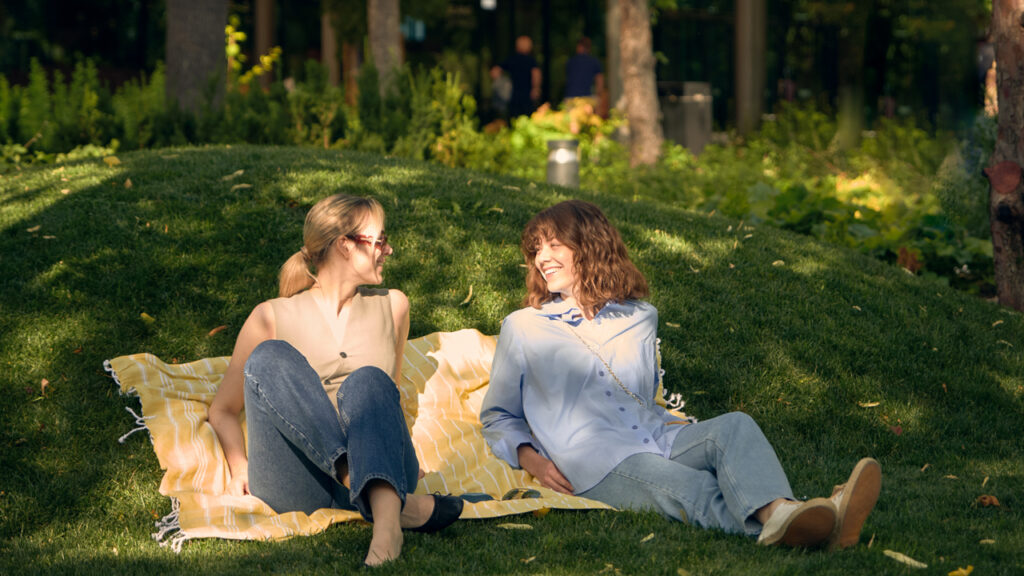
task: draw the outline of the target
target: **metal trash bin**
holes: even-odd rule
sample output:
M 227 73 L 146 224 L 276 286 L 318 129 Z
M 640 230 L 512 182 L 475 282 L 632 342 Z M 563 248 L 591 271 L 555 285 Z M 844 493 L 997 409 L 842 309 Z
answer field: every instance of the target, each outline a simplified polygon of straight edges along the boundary
M 550 140 L 546 143 L 548 148 L 547 173 L 547 183 L 575 188 L 579 188 L 579 160 L 577 150 L 579 144 L 577 140 Z

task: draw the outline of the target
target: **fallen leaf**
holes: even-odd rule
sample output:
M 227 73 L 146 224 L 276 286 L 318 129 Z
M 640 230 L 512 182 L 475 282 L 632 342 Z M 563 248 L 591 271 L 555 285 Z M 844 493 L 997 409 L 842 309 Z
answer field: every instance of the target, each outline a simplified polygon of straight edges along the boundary
M 996 497 L 988 494 L 983 494 L 976 499 L 977 504 L 983 507 L 1000 507 L 1000 503 Z
M 895 425 L 897 426 L 891 426 L 889 427 L 890 429 L 895 435 L 900 436 L 902 435 L 903 431 L 902 427 L 899 425 Z
M 103 162 L 110 167 L 116 166 L 121 164 L 120 159 L 115 156 L 108 156 L 103 158 Z
M 873 545 L 875 539 L 875 535 L 874 532 L 869 540 L 867 547 L 870 549 Z
M 773 261 L 771 265 L 774 267 L 778 267 L 785 266 L 785 262 L 782 260 L 775 260 L 777 261 Z
M 926 469 L 930 467 L 930 463 L 926 463 L 920 470 L 920 472 L 924 472 Z
M 863 310 L 859 307 L 860 306 L 855 305 L 852 306 L 853 309 L 858 311 L 859 312 Z
M 62 189 L 60 192 L 65 195 L 70 194 L 71 190 L 69 189 Z
M 83 350 L 84 349 L 80 346 L 72 351 L 73 354 L 81 354 Z
M 928 567 L 927 565 L 901 553 L 886 549 L 884 552 L 885 555 L 897 561 L 905 564 L 911 567 L 924 569 Z
M 535 560 L 537 556 L 532 556 L 528 558 L 519 559 L 522 563 L 527 564 Z
M 653 532 L 641 539 L 639 543 L 643 544 L 655 538 L 655 534 Z
M 986 476 L 983 480 L 982 485 L 980 486 L 985 487 L 987 483 L 989 480 L 989 476 Z
M 230 188 L 230 192 L 233 192 L 237 190 L 247 189 L 252 188 L 252 185 L 247 183 L 242 183 L 234 185 Z
M 992 325 L 992 327 L 995 327 L 1000 325 L 1004 323 L 1004 321 L 1002 320 L 996 320 Z
M 140 313 L 140 318 L 147 324 L 151 325 L 155 323 L 156 319 L 150 315 L 145 312 Z
M 460 303 L 460 306 L 467 305 L 470 301 L 472 299 L 473 293 L 473 287 L 471 284 L 469 288 L 468 294 L 464 300 Z
M 997 343 L 999 344 L 1003 344 L 1007 346 L 1012 348 L 1013 346 L 1012 344 L 1004 340 L 998 340 Z
M 527 524 L 511 523 L 504 523 L 496 525 L 499 528 L 510 530 L 531 530 L 534 528 L 532 526 Z
M 695 273 L 700 273 L 700 270 L 695 268 L 691 265 L 690 268 L 691 272 Z
M 876 401 L 872 401 L 874 402 L 858 402 L 858 405 L 863 408 L 869 408 L 876 407 L 880 405 L 880 402 Z
M 28 232 L 33 233 L 38 231 L 41 229 L 41 225 L 36 225 L 25 230 Z
M 41 237 L 46 240 L 51 240 L 56 239 L 56 236 L 50 235 L 45 235 Z
M 733 263 L 729 263 L 729 268 L 734 270 L 735 266 Z
M 502 213 L 505 211 L 500 207 L 496 205 L 487 210 L 489 211 L 487 212 L 493 212 Z
M 966 576 L 970 575 L 973 571 L 973 565 L 969 565 L 965 568 L 961 567 L 948 573 L 948 576 Z
M 216 327 L 208 332 L 208 336 L 213 336 L 218 333 L 226 329 L 228 327 L 225 325 L 221 325 L 217 327 Z
M 680 324 L 675 323 L 671 322 L 667 322 L 665 323 L 667 327 L 676 328 L 680 328 Z
M 132 188 L 133 184 L 130 178 L 127 178 L 124 183 L 124 187 L 127 188 Z
M 533 516 L 539 518 L 543 517 L 550 513 L 550 508 L 544 507 L 533 511 Z
M 40 388 L 41 394 L 45 395 L 45 394 L 50 383 L 47 378 L 43 378 L 40 383 Z
M 229 181 L 235 178 L 244 174 L 244 170 L 241 170 L 241 169 L 236 171 L 231 174 L 224 176 L 220 179 L 223 181 Z
M 753 237 L 753 234 L 748 234 L 744 236 L 743 240 L 749 239 Z
M 996 540 L 992 539 L 983 539 L 979 541 L 979 544 L 984 545 L 992 545 L 996 544 Z
M 916 273 L 922 266 L 916 254 L 907 249 L 905 246 L 900 246 L 898 254 L 898 265 L 910 273 Z
M 953 475 L 949 474 L 951 475 L 946 475 L 942 478 L 946 479 L 955 480 L 959 480 L 959 478 L 957 476 Z

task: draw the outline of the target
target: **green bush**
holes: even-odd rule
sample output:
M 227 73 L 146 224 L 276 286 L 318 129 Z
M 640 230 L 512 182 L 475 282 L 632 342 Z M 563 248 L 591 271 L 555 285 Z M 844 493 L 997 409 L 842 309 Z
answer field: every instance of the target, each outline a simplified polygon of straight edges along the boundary
M 328 148 L 333 142 L 344 134 L 346 120 L 343 108 L 344 97 L 341 88 L 329 84 L 326 70 L 319 62 L 308 60 L 305 67 L 305 77 L 287 97 L 288 109 L 290 114 L 292 141 L 297 144 L 310 144 Z
M 48 150 L 52 147 L 53 124 L 51 120 L 52 111 L 51 102 L 51 95 L 45 71 L 36 59 L 31 59 L 29 81 L 22 94 L 18 118 L 18 140 L 28 147 L 34 146 L 39 149 Z

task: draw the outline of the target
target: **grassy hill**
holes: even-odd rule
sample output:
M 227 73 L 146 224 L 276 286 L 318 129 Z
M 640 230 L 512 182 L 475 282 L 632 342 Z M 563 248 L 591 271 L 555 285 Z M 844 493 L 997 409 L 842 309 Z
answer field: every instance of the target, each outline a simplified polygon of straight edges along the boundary
M 143 433 L 116 443 L 133 425 L 124 409 L 138 402 L 120 397 L 101 367 L 105 359 L 144 350 L 177 362 L 230 353 L 236 333 L 254 304 L 276 295 L 276 270 L 301 244 L 302 217 L 315 201 L 337 191 L 374 196 L 384 204 L 395 252 L 385 268 L 386 285 L 406 291 L 412 303 L 411 336 L 470 327 L 493 334 L 523 296 L 519 233 L 533 213 L 571 195 L 598 203 L 620 230 L 652 289 L 651 301 L 658 307 L 667 387 L 687 399 L 686 411 L 705 419 L 729 410 L 745 410 L 758 420 L 775 447 L 798 496 L 828 495 L 861 456 L 873 455 L 883 464 L 883 493 L 858 548 L 836 554 L 760 548 L 744 538 L 673 524 L 649 514 L 555 512 L 542 518 L 521 517 L 534 531 L 505 531 L 490 521 L 464 522 L 439 535 L 408 534 L 402 559 L 380 573 L 666 574 L 757 573 L 901 573 L 912 571 L 882 554 L 893 549 L 930 565 L 924 573 L 942 574 L 972 564 L 980 575 L 1024 572 L 1024 321 L 1020 315 L 856 254 L 780 231 L 655 204 L 349 152 L 286 148 L 232 147 L 169 149 L 125 155 L 115 167 L 98 160 L 0 174 L 0 573 L 77 572 L 344 573 L 358 566 L 371 535 L 366 526 L 337 526 L 320 535 L 277 543 L 193 541 L 178 556 L 150 541 L 154 519 L 167 513 L 171 504 L 157 492 L 160 468 Z M 998 497 L 1001 507 L 979 507 L 975 501 L 983 493 Z

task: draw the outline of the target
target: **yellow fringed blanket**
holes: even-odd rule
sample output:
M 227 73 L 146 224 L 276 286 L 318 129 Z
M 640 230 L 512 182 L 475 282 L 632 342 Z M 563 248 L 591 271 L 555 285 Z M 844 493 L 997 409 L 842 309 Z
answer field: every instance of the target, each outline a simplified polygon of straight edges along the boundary
M 149 353 L 118 357 L 106 363 L 122 393 L 138 395 L 142 406 L 142 416 L 136 418 L 139 425 L 148 429 L 162 469 L 166 470 L 159 491 L 172 499 L 172 512 L 158 522 L 154 538 L 178 551 L 187 539 L 213 537 L 236 539 L 280 539 L 323 531 L 332 523 L 361 519 L 357 512 L 323 508 L 310 515 L 300 512 L 277 514 L 255 496 L 236 497 L 223 494 L 229 480 L 229 469 L 212 428 L 207 421 L 207 410 L 229 361 L 226 357 L 204 359 L 186 364 L 167 364 Z M 461 519 L 487 518 L 522 513 L 544 508 L 577 509 L 610 508 L 603 503 L 561 494 L 542 487 L 525 471 L 514 470 L 491 454 L 483 439 L 478 414 L 487 386 L 496 339 L 474 330 L 432 334 L 408 341 L 403 359 L 401 390 L 403 409 L 421 467 L 427 473 L 416 492 L 449 494 L 487 493 L 496 500 L 466 503 Z M 514 488 L 531 488 L 540 492 L 541 498 L 500 501 L 501 496 Z

